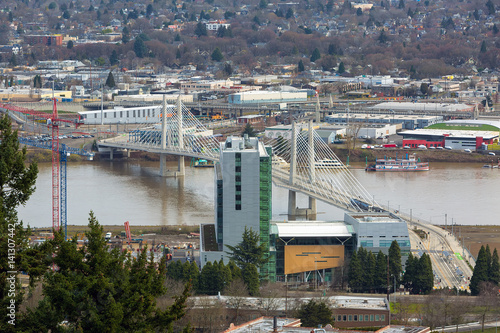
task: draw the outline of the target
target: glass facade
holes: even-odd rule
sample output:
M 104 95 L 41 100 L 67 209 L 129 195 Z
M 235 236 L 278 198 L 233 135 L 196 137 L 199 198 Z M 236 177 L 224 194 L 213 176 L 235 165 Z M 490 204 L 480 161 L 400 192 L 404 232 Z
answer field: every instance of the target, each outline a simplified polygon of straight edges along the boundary
M 265 147 L 269 156 L 260 157 L 260 167 L 259 172 L 260 184 L 259 188 L 260 192 L 259 203 L 260 210 L 259 214 L 260 234 L 260 242 L 267 244 L 267 248 L 270 249 L 270 222 L 272 215 L 272 167 L 270 155 L 272 154 L 271 147 Z M 270 251 L 266 255 L 268 259 L 267 263 L 261 267 L 260 274 L 262 279 L 268 279 L 273 282 L 276 281 L 276 266 L 275 253 Z

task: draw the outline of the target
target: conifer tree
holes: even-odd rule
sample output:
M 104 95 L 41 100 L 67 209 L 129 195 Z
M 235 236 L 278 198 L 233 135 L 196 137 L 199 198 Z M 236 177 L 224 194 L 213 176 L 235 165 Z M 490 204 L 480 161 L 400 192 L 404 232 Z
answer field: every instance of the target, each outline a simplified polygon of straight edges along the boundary
M 349 265 L 349 270 L 348 274 L 349 284 L 350 287 L 353 292 L 361 292 L 363 289 L 363 269 L 357 252 L 355 251 L 352 256 Z
M 489 272 L 489 280 L 495 284 L 498 285 L 500 281 L 500 269 L 499 258 L 498 253 L 496 247 L 493 252 L 493 254 L 491 258 L 491 264 Z
M 396 281 L 396 285 L 399 285 L 401 280 L 402 267 L 401 258 L 401 253 L 399 245 L 395 239 L 391 244 L 390 248 L 389 249 L 389 268 L 390 280 L 391 284 L 395 281 Z
M 479 295 L 481 282 L 488 281 L 488 256 L 485 247 L 481 246 L 476 262 L 470 282 L 471 295 L 475 296 Z
M 185 314 L 185 303 L 189 293 L 189 285 L 187 284 L 182 295 L 178 296 L 172 305 L 164 310 L 157 308 L 155 299 L 167 292 L 164 286 L 166 265 L 165 258 L 158 263 L 154 262 L 152 254 L 148 260 L 148 251 L 141 251 L 134 261 L 130 255 L 117 249 L 109 250 L 103 235 L 103 229 L 91 211 L 88 225 L 90 230 L 85 234 L 89 242 L 79 250 L 76 238 L 70 241 L 65 241 L 62 231 L 56 232 L 53 240 L 50 241 L 54 250 L 53 265 L 59 269 L 47 272 L 43 284 L 44 297 L 36 308 L 28 310 L 26 317 L 21 326 L 22 331 L 35 327 L 40 331 L 61 332 L 60 322 L 65 321 L 69 331 L 100 332 L 172 331 L 173 323 Z
M 379 251 L 376 258 L 376 262 L 374 278 L 374 285 L 375 289 L 378 293 L 382 293 L 386 292 L 387 288 L 387 256 L 381 251 Z
M 35 184 L 38 172 L 37 163 L 26 164 L 26 147 L 20 148 L 17 131 L 12 130 L 10 119 L 6 114 L 0 120 L 0 254 L 0 313 L 3 319 L 0 323 L 0 332 L 18 331 L 15 326 L 8 323 L 12 318 L 8 316 L 10 312 L 11 300 L 15 303 L 14 313 L 18 312 L 18 307 L 22 304 L 23 294 L 17 279 L 17 274 L 9 273 L 9 271 L 24 271 L 29 274 L 31 287 L 35 280 L 45 272 L 47 266 L 40 257 L 38 249 L 29 247 L 28 238 L 30 234 L 29 228 L 25 229 L 22 222 L 18 220 L 17 207 L 26 203 L 35 190 Z

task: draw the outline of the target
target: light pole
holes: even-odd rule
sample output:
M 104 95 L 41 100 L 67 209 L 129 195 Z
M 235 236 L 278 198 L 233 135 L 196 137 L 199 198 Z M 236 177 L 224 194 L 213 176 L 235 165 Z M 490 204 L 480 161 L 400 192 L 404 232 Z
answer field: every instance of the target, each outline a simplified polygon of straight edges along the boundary
M 315 257 L 315 290 L 317 290 L 318 281 L 317 280 L 317 257 Z

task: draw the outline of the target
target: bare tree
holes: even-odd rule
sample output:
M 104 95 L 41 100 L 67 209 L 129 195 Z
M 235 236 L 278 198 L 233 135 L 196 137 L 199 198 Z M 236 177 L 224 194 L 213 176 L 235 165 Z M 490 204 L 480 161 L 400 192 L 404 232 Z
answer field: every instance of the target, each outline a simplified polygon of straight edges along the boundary
M 191 324 L 196 327 L 198 332 L 214 333 L 223 331 L 227 327 L 226 316 L 227 311 L 224 305 L 219 300 L 209 297 L 201 297 L 197 298 L 196 305 L 194 306 L 188 311 L 186 316 Z
M 489 282 L 480 282 L 480 290 L 479 295 L 476 302 L 477 310 L 479 314 L 479 319 L 481 322 L 482 327 L 482 331 L 484 331 L 484 325 L 487 318 L 494 309 L 499 305 L 498 294 L 498 286 L 492 282 L 488 281 Z
M 275 283 L 267 283 L 260 288 L 260 293 L 261 297 L 260 298 L 261 308 L 263 311 L 265 316 L 269 316 L 272 313 L 278 310 L 282 300 L 280 299 L 284 296 L 282 288 Z
M 227 306 L 235 312 L 234 318 L 231 320 L 234 322 L 238 322 L 239 318 L 239 312 L 245 300 L 245 298 L 249 296 L 248 288 L 242 279 L 239 278 L 234 280 L 224 289 L 223 294 L 227 296 Z

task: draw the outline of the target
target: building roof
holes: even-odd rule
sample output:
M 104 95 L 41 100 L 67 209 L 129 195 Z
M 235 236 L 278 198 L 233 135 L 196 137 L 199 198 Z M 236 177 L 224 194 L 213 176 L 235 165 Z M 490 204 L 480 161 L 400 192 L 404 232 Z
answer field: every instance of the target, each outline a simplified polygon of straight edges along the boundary
M 430 103 L 420 102 L 416 103 L 410 102 L 384 102 L 367 108 L 369 109 L 384 110 L 393 110 L 406 111 L 410 110 L 421 111 L 459 111 L 468 112 L 473 110 L 474 106 L 469 105 L 461 103 L 454 104 L 446 103 Z
M 448 135 L 448 137 L 463 138 L 472 138 L 481 137 L 485 139 L 492 139 L 499 136 L 499 132 L 491 131 L 460 130 L 438 129 L 419 129 L 415 130 L 410 130 L 398 133 L 399 135 L 406 136 L 416 135 L 421 136 L 427 135 L 428 136 L 441 136 Z
M 352 233 L 344 222 L 331 222 L 309 221 L 299 221 L 297 222 L 271 222 L 276 225 L 278 236 L 281 237 L 299 237 L 303 238 L 312 237 L 351 237 Z

